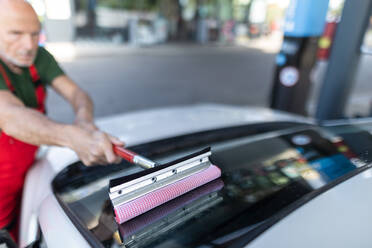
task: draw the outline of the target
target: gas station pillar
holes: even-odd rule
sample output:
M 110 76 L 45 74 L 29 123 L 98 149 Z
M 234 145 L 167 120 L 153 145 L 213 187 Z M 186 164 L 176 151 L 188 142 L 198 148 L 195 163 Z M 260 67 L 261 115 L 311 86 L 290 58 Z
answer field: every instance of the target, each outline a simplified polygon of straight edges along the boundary
M 305 108 L 310 89 L 310 73 L 312 68 L 316 61 L 316 57 L 318 46 L 318 39 L 321 35 L 323 31 L 328 8 L 329 0 L 291 0 L 286 16 L 284 30 L 284 38 L 281 50 L 276 58 L 276 69 L 274 75 L 273 85 L 271 94 L 270 105 L 271 108 L 299 114 L 306 115 Z

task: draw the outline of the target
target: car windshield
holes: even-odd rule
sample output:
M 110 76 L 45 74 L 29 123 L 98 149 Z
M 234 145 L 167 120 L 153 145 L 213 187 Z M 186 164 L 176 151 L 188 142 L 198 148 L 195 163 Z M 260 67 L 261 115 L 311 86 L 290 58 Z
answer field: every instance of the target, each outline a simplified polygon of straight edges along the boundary
M 108 195 L 108 183 L 110 179 L 140 171 L 141 169 L 126 162 L 106 167 L 85 167 L 79 162 L 66 167 L 53 181 L 53 187 L 57 198 L 68 215 L 91 245 L 98 247 L 229 247 L 243 247 L 264 231 L 304 203 L 322 192 L 365 169 L 372 158 L 366 151 L 372 149 L 372 137 L 368 128 L 372 129 L 372 124 L 363 127 L 347 125 L 323 128 L 307 125 L 277 123 L 236 127 L 191 134 L 132 147 L 133 150 L 161 163 L 169 161 L 208 146 L 212 147 L 211 162 L 223 170 L 222 177 L 120 225 L 116 224 Z

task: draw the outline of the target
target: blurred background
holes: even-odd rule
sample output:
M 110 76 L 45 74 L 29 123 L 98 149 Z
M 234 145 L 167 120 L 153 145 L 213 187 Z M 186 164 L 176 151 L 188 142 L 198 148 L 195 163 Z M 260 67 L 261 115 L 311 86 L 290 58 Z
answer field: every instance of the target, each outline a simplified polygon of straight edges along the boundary
M 291 0 L 30 0 L 41 20 L 43 27 L 40 44 L 48 49 L 61 64 L 66 73 L 91 95 L 95 103 L 97 117 L 137 110 L 168 106 L 202 103 L 216 103 L 252 106 L 272 107 L 272 95 L 282 57 L 285 42 L 286 16 L 294 4 L 301 4 L 301 1 Z M 315 116 L 322 83 L 324 80 L 337 27 L 343 16 L 344 0 L 328 0 L 322 34 L 315 38 L 315 49 L 311 52 L 314 61 L 308 69 L 309 86 L 302 92 L 307 95 L 304 110 L 296 112 L 308 116 Z M 372 20 L 369 16 L 368 28 L 363 30 L 361 51 L 345 105 L 343 117 L 371 116 L 372 69 Z M 68 122 L 73 120 L 73 110 L 51 91 L 48 101 L 49 116 L 57 121 Z

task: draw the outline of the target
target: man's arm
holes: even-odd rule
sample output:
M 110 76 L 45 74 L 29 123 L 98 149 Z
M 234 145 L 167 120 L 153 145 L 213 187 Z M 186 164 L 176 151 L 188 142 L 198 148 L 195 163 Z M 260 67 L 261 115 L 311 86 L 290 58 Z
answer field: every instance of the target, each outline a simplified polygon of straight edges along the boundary
M 88 124 L 94 125 L 93 107 L 93 103 L 91 99 L 88 94 L 84 91 L 66 75 L 61 75 L 53 80 L 52 85 L 53 89 L 59 94 L 67 100 L 72 106 L 74 110 L 75 114 L 75 123 L 79 125 L 83 125 Z
M 118 160 L 112 150 L 112 142 L 115 141 L 110 139 L 109 135 L 99 131 L 91 131 L 76 125 L 70 125 L 58 123 L 51 120 L 37 111 L 26 107 L 21 101 L 8 91 L 4 90 L 0 90 L 0 129 L 9 135 L 15 138 L 31 144 L 38 145 L 44 144 L 49 145 L 65 146 L 74 150 L 85 165 L 100 164 L 104 164 L 117 162 Z M 120 145 L 118 142 L 114 143 Z
M 61 124 L 53 122 L 37 111 L 26 107 L 24 105 L 21 101 L 8 91 L 4 90 L 0 90 L 0 107 L 1 111 L 0 118 L 0 128 L 7 134 L 13 137 L 31 144 L 39 146 L 40 144 L 63 146 L 69 146 L 69 133 L 73 133 L 74 128 L 70 125 Z
M 51 84 L 54 90 L 69 102 L 72 106 L 74 110 L 75 114 L 75 122 L 76 126 L 84 129 L 84 130 L 96 135 L 101 136 L 101 142 L 111 144 L 104 147 L 104 152 L 107 158 L 115 157 L 114 152 L 113 154 L 112 144 L 122 146 L 125 144 L 118 139 L 99 130 L 94 124 L 93 103 L 91 99 L 88 94 L 84 91 L 74 82 L 66 75 L 62 75 L 57 77 L 53 80 Z M 121 159 L 117 156 L 115 162 L 119 162 Z

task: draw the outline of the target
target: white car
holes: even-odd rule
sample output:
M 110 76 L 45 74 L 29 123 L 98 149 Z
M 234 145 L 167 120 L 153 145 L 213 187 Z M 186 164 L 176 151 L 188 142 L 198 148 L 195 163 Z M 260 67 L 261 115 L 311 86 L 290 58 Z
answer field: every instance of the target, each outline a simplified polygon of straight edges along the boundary
M 372 159 L 372 120 L 346 122 L 335 122 L 319 127 L 312 120 L 266 109 L 220 105 L 204 104 L 151 110 L 125 114 L 98 120 L 97 124 L 105 131 L 121 138 L 133 150 L 158 162 L 165 162 L 208 146 L 212 148 L 211 161 L 224 172 L 221 178 L 120 225 L 114 221 L 112 208 L 108 199 L 108 183 L 110 179 L 140 171 L 141 169 L 124 161 L 119 165 L 85 167 L 70 149 L 55 147 L 43 147 L 39 159 L 27 175 L 22 204 L 20 239 L 21 247 L 122 247 L 190 248 L 229 247 L 371 247 L 370 231 L 372 227 L 372 171 L 369 163 Z

